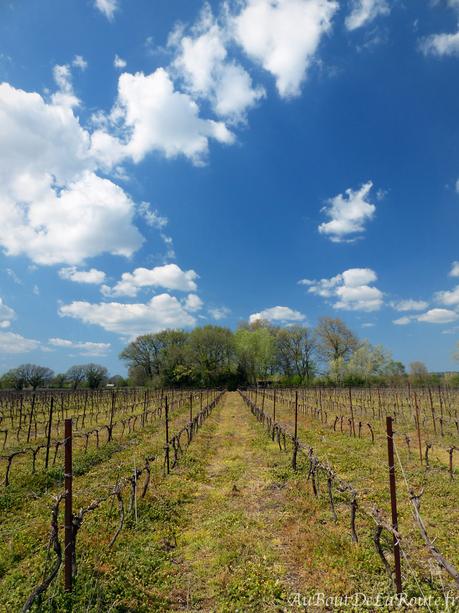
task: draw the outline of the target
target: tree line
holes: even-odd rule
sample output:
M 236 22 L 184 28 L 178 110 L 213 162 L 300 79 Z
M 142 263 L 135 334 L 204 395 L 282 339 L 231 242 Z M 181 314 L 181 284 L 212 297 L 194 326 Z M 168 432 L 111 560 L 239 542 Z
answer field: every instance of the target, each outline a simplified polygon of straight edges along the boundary
M 61 388 L 68 387 L 75 389 L 85 386 L 90 389 L 97 389 L 110 382 L 116 385 L 125 380 L 117 375 L 113 377 L 109 378 L 107 367 L 93 363 L 81 365 L 75 365 L 69 368 L 66 373 L 56 374 L 50 368 L 34 364 L 23 364 L 14 369 L 10 370 L 1 377 L 0 382 L 0 387 L 18 390 L 29 388 L 36 390 L 37 388 L 50 387 Z
M 309 384 L 316 382 L 359 384 L 375 378 L 396 378 L 405 376 L 405 369 L 402 363 L 393 360 L 391 355 L 383 347 L 360 341 L 340 318 L 322 317 L 316 328 L 296 325 L 281 328 L 263 320 L 252 323 L 242 323 L 235 332 L 227 328 L 211 325 L 196 328 L 190 332 L 179 330 L 166 330 L 158 333 L 139 336 L 121 352 L 120 357 L 128 366 L 129 379 L 139 385 L 174 386 L 245 385 L 268 380 L 286 384 Z
M 315 328 L 298 325 L 280 327 L 263 320 L 240 324 L 236 332 L 221 326 L 209 325 L 198 327 L 189 332 L 182 330 L 166 330 L 139 336 L 125 347 L 119 356 L 129 369 L 127 379 L 117 375 L 110 377 L 106 368 L 97 364 L 75 365 L 63 374 L 55 374 L 51 369 L 31 364 L 25 364 L 6 373 L 0 380 L 1 386 L 18 389 L 44 387 L 98 388 L 106 384 L 161 387 L 225 386 L 234 389 L 238 386 L 249 385 L 267 381 L 281 385 L 308 385 L 313 384 L 332 385 L 405 384 L 408 378 L 414 384 L 441 384 L 459 385 L 459 373 L 442 376 L 430 374 L 422 362 L 412 362 L 408 375 L 402 363 L 393 359 L 391 354 L 382 346 L 363 341 L 339 318 L 322 317 Z

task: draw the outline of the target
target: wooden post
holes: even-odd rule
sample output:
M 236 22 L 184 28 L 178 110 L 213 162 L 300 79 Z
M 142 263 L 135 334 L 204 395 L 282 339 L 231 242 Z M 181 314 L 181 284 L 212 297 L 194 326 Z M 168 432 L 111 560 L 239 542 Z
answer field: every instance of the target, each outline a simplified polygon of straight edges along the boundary
M 31 428 L 32 424 L 32 420 L 34 412 L 35 402 L 35 392 L 32 397 L 31 407 L 30 414 L 28 430 L 27 439 L 27 443 L 31 442 L 30 441 Z
M 430 402 L 430 403 L 432 418 L 433 423 L 434 433 L 437 434 L 436 426 L 435 411 L 431 389 L 429 386 L 428 391 Z
M 148 393 L 145 389 L 144 396 L 144 403 L 143 422 L 143 427 L 145 427 L 147 410 L 148 403 L 147 401 L 148 397 Z
M 274 389 L 273 406 L 273 423 L 277 422 L 276 421 L 276 389 Z
M 352 393 L 352 389 L 353 388 L 349 387 L 349 397 L 350 407 L 351 421 L 353 437 L 355 437 L 356 436 L 355 425 L 353 408 Z
M 386 425 L 388 449 L 389 481 L 390 487 L 392 526 L 394 530 L 398 531 L 398 518 L 396 492 L 395 466 L 394 459 L 393 426 L 393 419 L 391 416 L 387 416 L 386 421 Z M 394 549 L 395 575 L 395 585 L 396 583 L 397 594 L 402 594 L 402 588 L 401 566 L 400 557 L 400 546 L 397 538 L 394 533 L 393 537 Z
M 166 473 L 169 474 L 170 472 L 170 465 L 169 442 L 169 423 L 168 402 L 168 398 L 166 394 L 165 401 L 165 441 L 166 463 Z
M 416 423 L 417 431 L 418 445 L 420 460 L 421 465 L 423 464 L 422 443 L 421 437 L 420 420 L 420 412 L 416 392 L 414 392 Z
M 190 417 L 189 421 L 192 422 L 193 418 L 193 407 L 192 409 L 193 403 L 193 395 L 191 392 L 190 395 L 189 400 L 190 404 L 189 413 Z
M 112 392 L 111 405 L 110 421 L 109 428 L 109 432 L 108 441 L 111 441 L 112 439 L 113 420 L 115 409 L 115 392 Z
M 295 391 L 295 412 L 294 435 L 294 440 L 293 442 L 294 446 L 292 460 L 292 466 L 293 470 L 297 470 L 297 459 L 298 441 L 297 437 L 298 419 L 298 391 Z
M 52 427 L 53 408 L 54 402 L 54 397 L 51 397 L 49 416 L 48 422 L 47 435 L 46 455 L 45 460 L 45 466 L 46 470 L 48 468 L 49 460 L 49 455 L 50 443 Z
M 65 485 L 65 537 L 64 560 L 64 574 L 65 592 L 72 592 L 72 574 L 73 552 L 74 543 L 73 540 L 73 520 L 72 497 L 72 419 L 65 419 L 65 463 L 64 467 Z

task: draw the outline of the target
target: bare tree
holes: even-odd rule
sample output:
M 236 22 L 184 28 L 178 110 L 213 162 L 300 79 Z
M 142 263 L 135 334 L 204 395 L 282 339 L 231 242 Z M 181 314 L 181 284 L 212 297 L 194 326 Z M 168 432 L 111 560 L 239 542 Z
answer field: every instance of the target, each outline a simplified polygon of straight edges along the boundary
M 424 363 L 420 361 L 415 361 L 410 364 L 410 377 L 413 383 L 418 384 L 425 383 L 428 378 L 429 374 L 428 370 Z
M 82 384 L 86 377 L 86 369 L 87 365 L 75 365 L 68 369 L 65 376 L 67 381 L 71 383 L 73 389 L 77 389 L 81 383 Z
M 32 364 L 23 364 L 16 369 L 18 377 L 22 379 L 35 390 L 36 389 L 50 383 L 55 373 L 49 368 Z
M 293 326 L 288 328 L 279 330 L 276 337 L 277 351 L 277 356 L 280 368 L 287 375 L 296 374 L 303 380 L 309 381 L 314 374 L 315 368 L 315 356 L 317 348 L 317 339 L 314 333 L 304 326 Z
M 90 389 L 96 389 L 101 386 L 101 384 L 105 382 L 108 376 L 108 372 L 107 368 L 101 365 L 91 363 L 86 365 L 85 366 L 85 373 L 87 384 Z
M 340 318 L 321 317 L 319 321 L 316 332 L 319 342 L 318 347 L 321 357 L 328 362 L 334 362 L 342 359 L 346 361 L 359 346 L 359 340 Z

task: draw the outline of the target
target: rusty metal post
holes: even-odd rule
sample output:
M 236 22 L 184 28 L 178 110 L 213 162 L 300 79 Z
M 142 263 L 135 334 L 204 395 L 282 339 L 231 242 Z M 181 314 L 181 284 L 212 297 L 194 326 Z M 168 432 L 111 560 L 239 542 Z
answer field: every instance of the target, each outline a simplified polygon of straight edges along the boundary
M 48 468 L 49 460 L 49 455 L 50 443 L 52 427 L 53 409 L 54 401 L 54 397 L 51 397 L 49 416 L 48 422 L 47 435 L 46 455 L 45 460 L 45 466 L 46 470 Z
M 398 518 L 396 492 L 395 466 L 394 457 L 393 426 L 393 419 L 391 416 L 387 416 L 386 421 L 386 425 L 388 449 L 389 481 L 390 489 L 392 525 L 393 529 L 398 531 Z M 393 537 L 394 549 L 395 575 L 395 581 L 397 592 L 397 594 L 402 594 L 402 588 L 401 564 L 400 555 L 400 546 L 397 538 L 394 533 Z
M 73 553 L 74 544 L 73 537 L 73 520 L 72 497 L 72 419 L 65 419 L 65 441 L 64 445 L 65 453 L 65 464 L 64 468 L 65 484 L 65 538 L 64 561 L 64 574 L 65 592 L 72 592 L 72 566 L 74 554 Z

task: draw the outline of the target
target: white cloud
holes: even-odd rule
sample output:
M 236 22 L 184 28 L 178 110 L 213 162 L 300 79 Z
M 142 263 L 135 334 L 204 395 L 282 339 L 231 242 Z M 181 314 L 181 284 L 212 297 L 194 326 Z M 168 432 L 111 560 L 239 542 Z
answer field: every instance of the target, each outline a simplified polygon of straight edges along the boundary
M 77 351 L 83 355 L 92 356 L 105 356 L 112 345 L 108 343 L 87 342 L 75 341 L 59 338 L 50 338 L 48 341 L 49 345 L 55 347 L 69 349 Z
M 112 288 L 105 285 L 101 287 L 102 293 L 106 296 L 128 296 L 133 297 L 137 295 L 141 287 L 159 287 L 171 290 L 188 291 L 194 292 L 197 288 L 196 280 L 198 276 L 194 270 L 183 271 L 180 267 L 175 264 L 165 264 L 167 265 L 154 267 L 153 269 L 141 268 L 137 268 L 131 273 L 127 272 L 122 274 L 120 281 Z
M 175 90 L 174 85 L 168 73 L 162 67 L 147 76 L 141 72 L 135 74 L 121 73 L 118 84 L 118 98 L 110 118 L 124 133 L 125 141 L 121 141 L 103 130 L 96 130 L 93 135 L 93 153 L 112 166 L 128 156 L 137 164 L 150 152 L 159 151 L 168 159 L 183 155 L 199 166 L 204 162 L 208 151 L 209 139 L 213 138 L 221 143 L 230 144 L 234 142 L 234 136 L 227 128 L 224 123 L 200 118 L 198 105 L 189 95 Z
M 131 337 L 150 332 L 155 332 L 168 328 L 192 327 L 196 322 L 195 318 L 187 312 L 177 298 L 165 293 L 154 296 L 148 303 L 127 304 L 115 302 L 94 304 L 82 301 L 76 301 L 60 307 L 59 314 L 63 317 L 68 316 L 82 321 L 88 324 L 99 325 L 108 331 Z
M 168 223 L 168 218 L 161 216 L 157 210 L 153 210 L 148 202 L 143 202 L 138 205 L 137 210 L 138 214 L 140 215 L 149 226 L 154 227 L 158 229 L 163 229 Z
M 450 291 L 440 291 L 435 294 L 435 299 L 440 303 L 447 306 L 459 306 L 459 285 Z
M 53 69 L 53 77 L 58 87 L 58 91 L 51 95 L 51 99 L 54 105 L 71 108 L 79 106 L 80 101 L 74 92 L 73 88 L 71 71 L 69 65 L 56 65 Z
M 356 288 L 375 282 L 377 280 L 377 276 L 375 272 L 371 269 L 367 268 L 361 269 L 360 267 L 355 269 L 349 269 L 343 272 L 342 275 L 344 282 L 344 286 Z
M 176 55 L 173 65 L 176 72 L 184 79 L 187 89 L 192 95 L 209 100 L 217 115 L 237 120 L 243 120 L 248 109 L 264 96 L 264 89 L 253 87 L 251 77 L 243 67 L 233 60 L 228 60 L 226 47 L 230 37 L 228 30 L 219 26 L 214 18 L 209 5 L 205 4 L 198 22 L 193 28 L 190 36 L 183 36 L 181 29 L 170 37 L 169 46 L 175 47 Z
M 428 306 L 428 302 L 420 300 L 406 299 L 405 300 L 401 300 L 397 302 L 392 302 L 391 305 L 394 309 L 401 312 L 410 311 L 418 311 L 426 309 Z
M 71 281 L 79 283 L 94 284 L 100 284 L 104 282 L 106 276 L 105 272 L 98 270 L 94 268 L 86 271 L 82 270 L 78 270 L 76 266 L 71 267 L 61 268 L 58 273 L 60 278 Z
M 424 39 L 421 43 L 420 47 L 424 54 L 428 55 L 429 54 L 434 55 L 439 57 L 459 55 L 459 31 L 455 33 L 448 33 L 434 34 Z
M 345 24 L 347 29 L 351 31 L 361 27 L 374 20 L 379 16 L 388 15 L 390 11 L 389 3 L 385 0 L 353 0 L 350 14 L 346 17 Z
M 0 227 L 0 244 L 8 255 L 26 255 L 36 263 L 45 265 L 60 263 L 77 264 L 87 258 L 106 252 L 117 255 L 130 256 L 139 248 L 143 239 L 132 223 L 134 205 L 128 195 L 114 183 L 95 174 L 96 162 L 90 152 L 90 135 L 80 125 L 69 105 L 45 102 L 40 95 L 19 90 L 3 82 L 0 86 L 0 207 L 2 211 L 2 223 Z
M 333 308 L 342 310 L 363 311 L 369 312 L 379 310 L 383 304 L 383 294 L 379 289 L 372 285 L 377 279 L 376 273 L 370 269 L 367 268 L 363 269 L 349 269 L 338 275 L 329 279 L 313 280 L 303 279 L 299 283 L 308 287 L 308 293 L 314 294 L 326 298 L 334 298 L 337 300 L 333 304 Z
M 79 55 L 75 55 L 73 60 L 72 61 L 72 65 L 77 68 L 78 68 L 83 71 L 86 70 L 88 66 L 88 62 L 85 60 L 83 56 Z
M 203 305 L 203 302 L 199 296 L 195 294 L 189 294 L 186 298 L 184 302 L 184 306 L 187 311 L 195 312 L 201 309 Z
M 15 283 L 18 285 L 22 285 L 22 281 L 19 277 L 15 272 L 15 271 L 10 268 L 6 268 L 5 270 L 7 274 L 13 281 Z
M 450 270 L 449 276 L 454 277 L 459 277 L 459 261 L 456 261 L 452 263 L 451 272 Z
M 127 66 L 127 62 L 116 54 L 114 58 L 113 64 L 115 68 L 120 69 L 120 70 L 125 68 Z
M 224 319 L 231 313 L 230 309 L 226 307 L 215 307 L 213 308 L 209 308 L 208 311 L 212 318 L 217 321 Z
M 412 322 L 413 317 L 411 316 L 404 316 L 402 317 L 392 321 L 396 325 L 407 325 Z
M 351 235 L 363 232 L 365 228 L 365 222 L 373 218 L 376 208 L 368 199 L 373 183 L 369 181 L 358 190 L 347 189 L 344 195 L 340 194 L 330 199 L 325 207 L 322 209 L 331 220 L 319 225 L 319 232 L 323 234 L 328 235 L 333 242 L 351 242 L 357 237 L 347 238 Z
M 300 322 L 304 321 L 306 317 L 300 312 L 284 306 L 275 306 L 250 315 L 249 318 L 249 323 L 253 323 L 260 320 L 266 320 L 272 322 L 279 322 L 283 323 Z
M 10 332 L 0 332 L 0 352 L 7 354 L 16 354 L 29 352 L 37 349 L 40 345 L 39 341 L 25 338 L 18 334 Z
M 459 319 L 459 314 L 449 309 L 438 308 L 434 308 L 417 317 L 417 321 L 438 324 L 445 324 L 453 322 Z
M 301 85 L 314 58 L 322 37 L 331 29 L 331 21 L 338 8 L 338 3 L 332 0 L 248 0 L 239 15 L 233 18 L 234 37 L 249 57 L 258 63 L 275 77 L 278 91 L 282 97 L 290 97 L 299 95 Z
M 15 311 L 4 303 L 2 298 L 0 296 L 0 328 L 6 328 L 10 326 L 12 321 L 15 317 Z
M 118 10 L 119 6 L 118 0 L 95 0 L 94 4 L 97 9 L 104 14 L 107 19 L 112 20 L 116 11 Z

